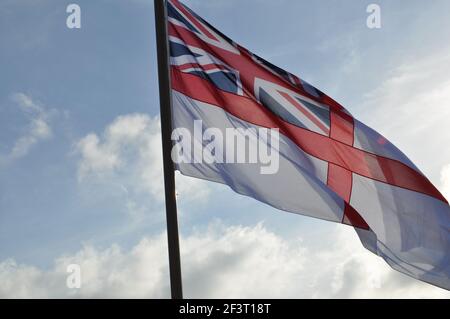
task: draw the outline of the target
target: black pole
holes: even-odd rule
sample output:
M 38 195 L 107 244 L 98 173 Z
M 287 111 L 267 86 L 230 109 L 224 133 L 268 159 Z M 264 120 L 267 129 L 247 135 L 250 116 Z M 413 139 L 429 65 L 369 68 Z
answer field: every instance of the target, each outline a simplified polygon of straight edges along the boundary
M 172 299 L 182 299 L 182 284 L 178 228 L 175 183 L 174 164 L 171 157 L 171 152 L 173 144 L 171 139 L 172 129 L 171 99 L 169 57 L 168 53 L 167 20 L 167 11 L 166 0 L 154 0 L 157 47 L 160 101 L 161 123 L 163 152 L 165 196 L 168 243 L 170 275 L 171 291 Z

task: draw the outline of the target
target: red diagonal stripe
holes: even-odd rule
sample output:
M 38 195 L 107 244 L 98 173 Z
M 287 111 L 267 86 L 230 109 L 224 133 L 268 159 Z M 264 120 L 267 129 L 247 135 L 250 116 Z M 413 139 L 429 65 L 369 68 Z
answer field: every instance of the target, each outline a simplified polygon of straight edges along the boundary
M 319 120 L 307 110 L 298 102 L 288 94 L 284 92 L 280 91 L 278 91 L 280 94 L 292 104 L 303 114 L 310 120 L 321 130 L 322 130 L 325 135 L 329 135 L 329 129 Z
M 202 23 L 197 20 L 184 6 L 177 1 L 176 0 L 171 2 L 173 3 L 172 4 L 186 16 L 189 20 L 191 22 L 202 32 L 208 37 L 213 40 L 218 41 L 218 40 L 215 36 L 210 33 L 208 29 L 204 27 Z

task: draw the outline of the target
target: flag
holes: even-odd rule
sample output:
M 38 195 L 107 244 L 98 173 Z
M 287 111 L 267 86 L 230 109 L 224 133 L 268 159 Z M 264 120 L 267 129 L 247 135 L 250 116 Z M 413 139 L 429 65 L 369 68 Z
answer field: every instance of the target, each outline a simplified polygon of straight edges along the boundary
M 251 197 L 281 210 L 354 226 L 364 247 L 383 258 L 392 268 L 415 278 L 450 290 L 450 208 L 446 200 L 436 188 L 404 154 L 384 137 L 356 119 L 340 104 L 302 79 L 272 64 L 229 39 L 190 9 L 177 0 L 168 0 L 167 14 L 172 100 L 172 120 L 174 145 L 184 141 L 189 146 L 175 148 L 172 155 L 176 158 L 176 168 L 185 175 L 228 185 L 237 193 Z M 233 163 L 223 160 L 227 154 L 235 152 L 224 146 L 218 147 L 218 136 L 227 136 L 226 129 L 237 129 L 238 134 L 247 134 L 250 147 L 277 146 L 270 148 L 279 155 L 276 172 L 262 173 L 262 163 L 237 161 Z M 263 129 L 277 131 L 277 136 L 267 133 L 252 139 L 248 132 L 260 132 Z M 222 161 L 199 160 L 206 150 L 217 158 Z M 207 134 L 203 134 L 212 128 L 216 134 Z M 201 157 L 189 156 L 187 150 Z M 213 136 L 217 139 L 212 151 Z M 194 137 L 187 139 L 184 133 Z

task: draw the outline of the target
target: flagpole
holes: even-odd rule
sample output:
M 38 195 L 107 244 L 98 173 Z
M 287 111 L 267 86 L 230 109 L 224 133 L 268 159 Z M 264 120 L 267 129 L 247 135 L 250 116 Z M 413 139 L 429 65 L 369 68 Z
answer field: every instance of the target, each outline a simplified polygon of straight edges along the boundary
M 182 299 L 182 281 L 179 242 L 175 185 L 175 168 L 171 157 L 172 143 L 171 137 L 172 131 L 172 126 L 170 76 L 167 29 L 167 6 L 166 0 L 154 0 L 158 63 L 160 102 L 161 124 L 162 137 L 164 172 L 165 196 L 167 227 L 169 261 L 171 292 L 172 299 Z

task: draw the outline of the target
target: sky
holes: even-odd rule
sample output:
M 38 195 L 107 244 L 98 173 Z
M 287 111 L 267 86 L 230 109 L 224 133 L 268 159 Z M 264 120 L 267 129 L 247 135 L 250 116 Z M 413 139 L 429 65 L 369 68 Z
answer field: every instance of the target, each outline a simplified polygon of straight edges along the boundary
M 165 221 L 153 0 L 78 0 L 73 2 L 54 0 L 2 0 L 0 4 L 0 283 L 0 298 L 29 297 L 166 298 L 170 296 Z M 450 58 L 450 22 L 447 16 L 450 6 L 447 0 L 424 1 L 288 0 L 184 0 L 186 4 L 232 39 L 273 63 L 301 77 L 339 101 L 358 119 L 380 132 L 406 153 L 445 195 L 450 198 Z M 283 212 L 234 193 L 228 187 L 177 175 L 182 270 L 185 297 L 197 298 L 450 298 L 449 292 L 412 279 L 390 269 L 383 260 L 364 249 L 352 228 Z M 82 284 L 81 289 L 69 289 L 66 284 L 68 264 L 77 264 L 81 266 Z M 377 3 L 381 9 L 382 29 L 367 29 L 367 5 Z M 81 7 L 81 29 L 68 29 L 66 8 L 72 2 Z

